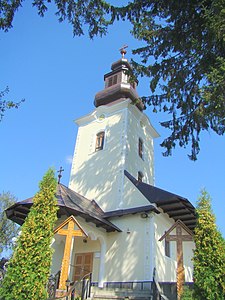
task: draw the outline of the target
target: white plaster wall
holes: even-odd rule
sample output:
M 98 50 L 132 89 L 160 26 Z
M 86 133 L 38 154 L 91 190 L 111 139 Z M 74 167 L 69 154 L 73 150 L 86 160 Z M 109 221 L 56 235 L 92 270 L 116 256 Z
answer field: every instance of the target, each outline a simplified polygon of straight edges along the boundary
M 155 216 L 155 240 L 156 244 L 155 248 L 156 252 L 155 263 L 158 281 L 168 282 L 172 281 L 176 281 L 176 246 L 175 242 L 170 242 L 171 256 L 172 257 L 167 257 L 165 254 L 165 242 L 164 240 L 160 242 L 158 241 L 165 232 L 167 230 L 172 226 L 174 222 L 173 220 L 168 218 L 165 214 L 161 213 L 160 214 Z
M 95 244 L 96 248 L 89 247 L 88 243 L 91 247 L 92 244 L 88 242 L 86 245 L 80 245 L 83 250 L 85 246 L 87 252 L 92 252 L 88 249 L 99 251 L 101 252 L 101 244 L 105 242 L 106 250 L 105 248 L 104 263 L 104 270 L 103 281 L 122 281 L 145 280 L 151 280 L 150 276 L 146 275 L 146 265 L 150 265 L 150 253 L 147 252 L 149 248 L 150 239 L 146 239 L 146 235 L 149 235 L 149 219 L 142 219 L 139 213 L 135 215 L 130 215 L 118 218 L 112 220 L 114 224 L 120 228 L 123 232 L 114 232 L 108 233 L 101 229 L 90 223 L 85 223 L 85 221 L 78 217 L 79 223 L 92 240 L 98 242 Z M 130 233 L 127 233 L 128 229 Z M 98 267 L 100 263 L 98 262 Z M 79 248 L 77 248 L 78 252 Z
M 65 236 L 55 235 L 54 237 L 54 241 L 52 245 L 53 251 L 54 251 L 52 260 L 51 273 L 51 274 L 55 274 L 59 271 L 61 270 L 61 263 L 63 258 L 65 242 L 66 239 Z
M 120 233 L 112 233 L 108 234 L 107 242 L 106 261 L 106 265 L 105 269 L 106 273 L 105 281 L 133 281 L 137 280 L 141 281 L 146 280 L 151 280 L 151 274 L 149 274 L 151 258 L 149 257 L 153 254 L 149 252 L 150 246 L 149 219 L 142 219 L 138 213 L 137 215 L 133 215 L 125 216 L 121 218 L 114 219 L 113 222 L 124 231 Z
M 83 229 L 88 234 L 87 243 L 83 243 L 83 238 L 77 237 L 75 239 L 71 263 L 73 266 L 75 255 L 74 253 L 93 252 L 94 256 L 93 263 L 93 281 L 100 281 L 104 282 L 108 281 L 135 281 L 152 280 L 152 267 L 151 263 L 154 253 L 151 253 L 151 238 L 150 217 L 145 219 L 141 218 L 140 214 L 130 215 L 119 218 L 113 219 L 113 223 L 120 228 L 124 232 L 116 232 L 108 233 L 91 223 L 87 223 L 80 217 L 76 218 Z M 56 272 L 61 268 L 61 263 L 63 255 L 65 241 L 65 237 L 56 234 L 55 237 L 56 240 L 53 245 L 56 250 L 54 255 L 52 270 Z M 73 272 L 72 265 L 71 267 L 71 275 Z
M 69 187 L 79 193 L 90 199 L 95 199 L 104 211 L 109 211 L 132 206 L 124 201 L 123 188 L 124 190 L 124 170 L 127 169 L 132 175 L 136 177 L 138 171 L 142 171 L 145 176 L 144 181 L 154 183 L 153 156 L 153 140 L 152 136 L 158 136 L 145 115 L 136 108 L 136 106 L 130 104 L 128 99 L 109 106 L 100 106 L 91 114 L 79 119 L 77 123 L 79 127 L 72 166 Z M 104 149 L 99 151 L 95 152 L 95 148 L 96 134 L 104 129 L 106 135 L 105 140 Z M 138 140 L 140 136 L 144 142 L 144 161 L 138 155 Z
M 118 208 L 120 199 L 119 200 L 120 186 L 122 174 L 119 169 L 122 167 L 122 157 L 121 148 L 122 150 L 121 134 L 123 127 L 124 111 L 119 111 L 115 114 L 106 116 L 105 120 L 101 122 L 95 120 L 83 126 L 79 127 L 75 152 L 72 168 L 70 182 L 70 188 L 90 199 L 95 199 L 104 211 L 113 210 Z M 103 129 L 106 135 L 104 149 L 99 151 L 95 152 L 95 148 L 96 134 Z
M 120 206 L 120 208 L 131 208 L 145 206 L 150 205 L 149 201 L 143 196 L 140 192 L 126 176 L 124 175 L 123 194 L 122 200 Z
M 176 282 L 176 243 L 171 241 L 171 257 L 165 257 L 164 241 L 159 242 L 160 237 L 171 227 L 174 222 L 166 214 L 162 213 L 158 215 L 154 213 L 150 213 L 148 218 L 143 219 L 140 214 L 130 215 L 114 218 L 111 221 L 123 231 L 108 233 L 101 228 L 97 228 L 94 224 L 85 222 L 81 217 L 76 218 L 84 231 L 88 234 L 87 243 L 83 243 L 83 238 L 75 238 L 73 253 L 71 264 L 75 263 L 74 262 L 75 253 L 91 252 L 94 254 L 93 265 L 93 281 L 109 282 L 116 281 L 135 281 L 152 280 L 154 266 L 156 266 L 158 281 L 167 282 Z M 56 234 L 53 246 L 56 249 L 54 254 L 53 261 L 52 272 L 55 273 L 60 269 L 64 248 L 65 238 Z M 184 242 L 184 252 L 185 278 L 186 282 L 192 282 L 192 256 L 193 242 Z
M 140 214 L 130 215 L 119 218 L 113 218 L 112 222 L 122 230 L 122 232 L 116 232 L 108 233 L 99 228 L 96 228 L 94 224 L 86 223 L 80 218 L 79 222 L 82 227 L 88 234 L 91 239 L 100 241 L 100 254 L 105 247 L 104 257 L 100 257 L 99 261 L 94 261 L 94 266 L 100 269 L 101 259 L 104 264 L 102 271 L 102 282 L 125 281 L 131 281 L 138 280 L 140 281 L 153 279 L 150 270 L 152 269 L 150 265 L 152 253 L 150 253 L 150 218 L 145 219 L 141 218 Z M 89 250 L 88 243 L 83 247 L 87 247 L 87 253 Z M 98 248 L 91 248 L 91 250 L 98 250 Z M 93 277 L 96 281 L 97 275 Z M 100 278 L 99 273 L 98 274 L 98 278 Z
M 189 241 L 184 243 L 185 245 L 183 249 L 184 253 L 184 257 L 185 275 L 185 280 L 188 282 L 193 282 L 193 251 L 195 247 L 194 242 Z
M 149 184 L 154 184 L 154 157 L 153 142 L 153 138 L 151 134 L 151 126 L 146 119 L 144 123 L 144 114 L 139 111 L 135 106 L 130 106 L 130 110 L 129 108 L 128 112 L 127 141 L 126 162 L 126 168 L 128 172 L 132 174 L 137 179 L 138 170 L 142 172 L 144 176 L 143 181 Z M 143 142 L 143 158 L 140 157 L 138 151 L 138 146 L 139 138 L 141 138 Z

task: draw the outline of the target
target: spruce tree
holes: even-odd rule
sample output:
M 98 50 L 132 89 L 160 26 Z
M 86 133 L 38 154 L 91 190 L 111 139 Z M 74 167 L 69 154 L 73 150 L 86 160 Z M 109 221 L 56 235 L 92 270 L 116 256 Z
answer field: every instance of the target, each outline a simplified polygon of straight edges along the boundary
M 197 214 L 197 224 L 195 230 L 195 240 L 196 248 L 194 252 L 194 299 L 201 300 L 225 300 L 225 243 L 223 238 L 216 225 L 216 221 L 211 206 L 211 200 L 209 194 L 203 190 L 199 199 L 196 210 Z
M 54 172 L 51 168 L 45 175 L 39 185 L 40 191 L 33 197 L 33 204 L 27 217 L 21 229 L 21 233 L 17 241 L 17 245 L 16 246 L 0 291 L 0 299 L 7 300 L 41 300 L 47 298 L 46 285 L 48 280 L 52 258 L 51 242 L 53 237 L 53 231 L 55 222 L 57 218 L 57 202 L 55 197 L 57 185 L 57 182 L 54 176 Z

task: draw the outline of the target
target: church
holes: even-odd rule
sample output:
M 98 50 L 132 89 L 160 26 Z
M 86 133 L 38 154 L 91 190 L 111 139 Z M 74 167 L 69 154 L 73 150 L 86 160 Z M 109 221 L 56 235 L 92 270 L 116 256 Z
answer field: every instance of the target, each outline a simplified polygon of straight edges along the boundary
M 129 79 L 133 69 L 125 57 L 125 49 L 121 49 L 121 59 L 112 64 L 110 72 L 104 74 L 104 88 L 95 95 L 94 103 L 95 109 L 90 113 L 76 120 L 78 129 L 69 183 L 68 187 L 58 182 L 57 197 L 59 209 L 53 244 L 54 251 L 52 265 L 52 275 L 61 270 L 58 289 L 66 290 L 66 280 L 73 282 L 80 279 L 88 273 L 92 274 L 91 283 L 91 299 L 180 299 L 180 284 L 193 282 L 192 274 L 193 270 L 192 260 L 194 247 L 193 233 L 196 223 L 195 207 L 185 198 L 154 186 L 154 139 L 159 136 L 144 111 L 146 107 L 139 97 L 137 91 L 137 81 Z M 6 210 L 7 217 L 21 225 L 29 211 L 32 204 L 32 197 L 14 205 Z M 155 284 L 161 298 L 155 298 L 152 291 Z

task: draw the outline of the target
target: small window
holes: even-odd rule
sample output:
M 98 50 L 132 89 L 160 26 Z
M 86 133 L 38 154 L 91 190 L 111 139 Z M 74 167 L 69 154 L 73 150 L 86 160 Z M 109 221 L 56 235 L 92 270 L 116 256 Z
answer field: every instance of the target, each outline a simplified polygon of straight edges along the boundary
M 141 138 L 139 138 L 138 147 L 138 151 L 139 155 L 143 160 L 143 142 Z
M 143 177 L 144 177 L 143 173 L 139 171 L 138 174 L 138 182 L 142 182 L 143 181 Z
M 103 149 L 104 145 L 105 132 L 103 131 L 101 132 L 99 132 L 96 136 L 96 142 L 95 151 L 98 151 Z
M 109 77 L 108 82 L 108 87 L 109 87 L 116 84 L 117 82 L 117 75 L 116 75 Z
M 112 79 L 114 78 L 110 77 L 108 80 L 108 87 L 112 86 Z
M 165 254 L 167 257 L 171 257 L 170 248 L 170 242 L 166 240 L 166 237 L 165 239 Z

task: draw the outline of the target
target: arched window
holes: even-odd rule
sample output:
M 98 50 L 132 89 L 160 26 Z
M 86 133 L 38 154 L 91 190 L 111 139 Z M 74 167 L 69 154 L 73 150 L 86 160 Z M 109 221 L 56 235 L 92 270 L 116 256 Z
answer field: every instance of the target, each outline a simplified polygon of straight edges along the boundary
M 96 142 L 95 151 L 97 151 L 102 150 L 104 146 L 105 133 L 106 132 L 102 131 L 98 133 L 97 132 L 96 138 Z
M 142 182 L 143 180 L 144 175 L 143 174 L 142 172 L 138 171 L 138 182 Z
M 138 151 L 139 155 L 143 160 L 143 147 L 144 149 L 143 141 L 140 137 L 139 139 L 138 146 Z

